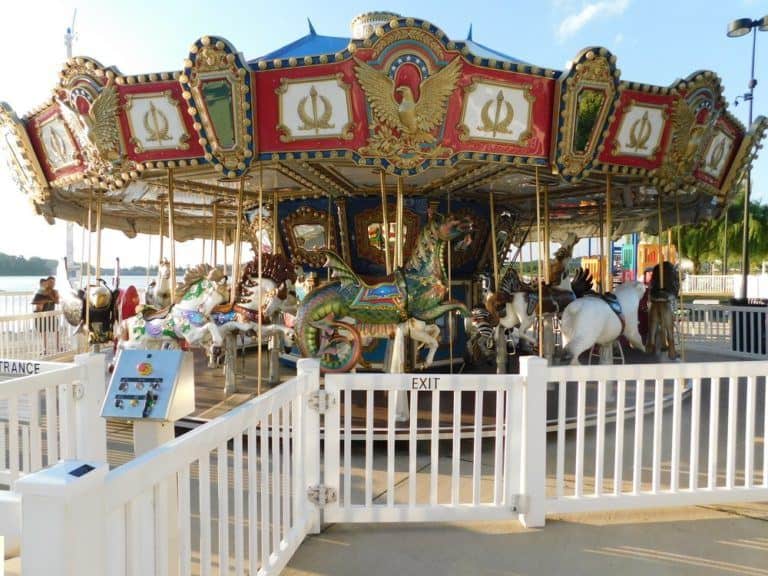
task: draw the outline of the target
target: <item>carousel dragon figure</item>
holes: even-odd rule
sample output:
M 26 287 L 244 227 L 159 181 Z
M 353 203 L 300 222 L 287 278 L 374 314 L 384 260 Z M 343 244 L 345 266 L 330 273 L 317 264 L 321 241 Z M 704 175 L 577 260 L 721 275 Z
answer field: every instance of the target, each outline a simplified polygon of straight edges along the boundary
M 445 313 L 457 310 L 465 317 L 469 315 L 466 306 L 458 302 L 447 300 L 448 290 L 444 254 L 445 244 L 463 235 L 462 245 L 466 246 L 471 241 L 472 221 L 468 218 L 459 219 L 432 214 L 419 236 L 413 253 L 407 264 L 382 281 L 372 285 L 365 282 L 336 254 L 329 250 L 322 250 L 327 259 L 326 265 L 332 269 L 336 280 L 320 286 L 308 294 L 299 307 L 296 322 L 297 343 L 303 356 L 319 358 L 323 372 L 344 372 L 353 369 L 361 359 L 362 337 L 379 337 L 383 334 L 395 337 L 392 366 L 397 367 L 402 363 L 404 337 L 406 333 L 415 341 L 429 348 L 425 366 L 431 365 L 438 346 L 439 328 L 433 322 Z

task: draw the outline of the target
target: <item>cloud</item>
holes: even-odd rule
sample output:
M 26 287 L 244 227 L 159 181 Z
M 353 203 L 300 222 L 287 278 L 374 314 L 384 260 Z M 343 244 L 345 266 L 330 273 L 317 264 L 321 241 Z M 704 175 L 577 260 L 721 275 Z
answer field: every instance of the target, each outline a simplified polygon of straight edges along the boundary
M 620 15 L 629 7 L 630 0 L 601 0 L 599 1 L 585 4 L 580 11 L 566 16 L 559 25 L 557 32 L 558 39 L 562 42 L 574 35 L 591 21 L 602 16 L 613 16 Z
M 623 34 L 621 33 L 617 33 L 614 38 L 614 44 L 617 45 L 621 44 L 623 42 L 624 38 Z

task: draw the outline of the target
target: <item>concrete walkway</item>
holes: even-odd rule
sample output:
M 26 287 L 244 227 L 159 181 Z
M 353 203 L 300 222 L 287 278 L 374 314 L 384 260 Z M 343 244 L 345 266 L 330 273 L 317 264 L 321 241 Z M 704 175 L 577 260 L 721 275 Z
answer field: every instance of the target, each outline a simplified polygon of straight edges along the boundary
M 768 576 L 768 504 L 753 504 L 746 506 L 712 507 L 708 506 L 603 514 L 583 514 L 549 518 L 545 529 L 527 530 L 515 522 L 389 525 L 331 525 L 321 534 L 306 539 L 283 574 L 287 576 L 327 575 L 332 576 L 448 575 L 529 576 L 566 574 L 571 575 L 703 575 L 732 574 L 750 576 Z

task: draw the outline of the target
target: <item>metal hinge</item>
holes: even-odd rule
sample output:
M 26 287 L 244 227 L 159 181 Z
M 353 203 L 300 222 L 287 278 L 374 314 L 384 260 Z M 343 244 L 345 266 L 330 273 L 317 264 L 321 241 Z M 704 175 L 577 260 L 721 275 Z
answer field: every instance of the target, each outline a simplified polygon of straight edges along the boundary
M 337 501 L 338 497 L 336 489 L 332 487 L 324 485 L 312 485 L 307 488 L 307 496 L 309 501 L 322 509 L 326 505 Z
M 311 393 L 308 398 L 308 403 L 309 407 L 323 414 L 334 405 L 335 401 L 334 397 L 330 395 L 324 390 L 318 390 Z

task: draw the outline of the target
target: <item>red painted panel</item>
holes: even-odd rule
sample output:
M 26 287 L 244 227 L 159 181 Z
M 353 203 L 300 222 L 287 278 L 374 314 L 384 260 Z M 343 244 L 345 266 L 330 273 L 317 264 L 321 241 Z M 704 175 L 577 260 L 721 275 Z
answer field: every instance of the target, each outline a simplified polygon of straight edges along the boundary
M 694 176 L 697 180 L 711 185 L 718 188 L 722 186 L 723 182 L 729 171 L 734 158 L 743 139 L 744 135 L 739 127 L 725 116 L 720 116 L 715 125 L 715 130 L 721 130 L 733 137 L 733 145 L 725 162 L 724 168 L 721 172 L 721 177 L 717 179 L 700 169 L 698 166 L 694 172 Z M 701 162 L 705 162 L 708 158 L 704 157 Z
M 198 140 L 200 135 L 193 129 L 193 119 L 187 112 L 187 102 L 181 97 L 182 89 L 179 83 L 175 81 L 166 81 L 162 82 L 116 86 L 120 105 L 119 121 L 124 140 L 123 145 L 128 158 L 137 162 L 200 158 L 204 156 L 204 151 Z M 125 108 L 127 94 L 147 94 L 156 93 L 170 91 L 173 98 L 178 103 L 184 125 L 189 135 L 189 148 L 185 150 L 150 150 L 139 153 L 135 153 L 135 148 L 129 141 L 132 134 Z
M 339 63 L 254 72 L 252 79 L 256 104 L 259 148 L 261 153 L 271 153 L 285 151 L 306 151 L 340 149 L 356 150 L 366 144 L 368 129 L 365 97 L 354 74 L 355 61 L 350 60 Z M 281 133 L 276 129 L 279 124 L 279 96 L 276 91 L 280 87 L 281 79 L 296 79 L 328 77 L 338 73 L 342 74 L 342 81 L 350 86 L 351 120 L 354 124 L 352 140 L 331 137 L 280 142 Z
M 599 162 L 607 164 L 620 165 L 652 170 L 661 167 L 667 148 L 671 132 L 671 125 L 670 121 L 674 99 L 672 95 L 662 95 L 630 90 L 623 90 L 615 109 L 615 120 L 609 129 L 608 134 L 604 141 L 604 150 L 598 157 Z M 648 104 L 656 106 L 665 106 L 667 118 L 663 130 L 658 150 L 654 160 L 628 155 L 620 154 L 616 155 L 612 153 L 615 141 L 625 109 L 634 101 L 639 104 Z
M 52 170 L 49 164 L 45 150 L 40 137 L 40 128 L 42 124 L 56 116 L 61 117 L 59 109 L 57 105 L 51 105 L 25 122 L 25 127 L 27 130 L 31 142 L 47 180 L 51 183 L 61 178 L 81 173 L 85 171 L 82 152 L 78 142 L 65 122 L 62 124 L 74 143 L 76 149 L 79 162 L 78 164 L 65 167 L 55 171 Z

